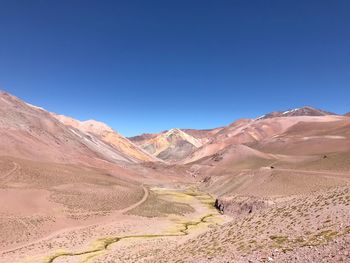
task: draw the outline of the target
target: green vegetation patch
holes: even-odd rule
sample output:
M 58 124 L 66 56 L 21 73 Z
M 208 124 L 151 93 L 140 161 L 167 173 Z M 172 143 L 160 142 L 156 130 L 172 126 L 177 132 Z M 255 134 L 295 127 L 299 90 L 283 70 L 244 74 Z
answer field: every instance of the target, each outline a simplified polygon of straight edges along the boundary
M 288 241 L 288 237 L 284 236 L 270 236 L 270 239 L 274 241 L 275 243 L 279 244 L 283 244 Z
M 146 217 L 164 217 L 173 214 L 178 215 L 182 215 L 195 212 L 194 208 L 188 204 L 179 202 L 168 201 L 161 198 L 159 195 L 152 191 L 150 193 L 146 201 L 137 207 L 127 212 L 127 214 L 136 215 Z

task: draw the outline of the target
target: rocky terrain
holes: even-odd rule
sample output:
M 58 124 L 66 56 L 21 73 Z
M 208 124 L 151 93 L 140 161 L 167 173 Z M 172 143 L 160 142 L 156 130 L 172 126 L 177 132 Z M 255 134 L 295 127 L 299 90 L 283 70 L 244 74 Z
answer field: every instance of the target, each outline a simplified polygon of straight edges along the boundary
M 279 111 L 266 114 L 258 118 L 258 119 L 262 119 L 279 117 L 283 117 L 300 116 L 320 116 L 335 115 L 337 114 L 317 109 L 307 106 L 305 106 L 305 107 L 287 110 L 285 111 Z
M 0 248 L 0 262 L 41 262 L 45 263 L 74 262 L 283 262 L 350 262 L 350 117 L 308 107 L 269 113 L 255 119 L 240 119 L 224 127 L 203 130 L 187 129 L 172 129 L 156 134 L 148 134 L 127 138 L 105 124 L 94 120 L 80 121 L 29 104 L 5 92 L 0 92 L 0 99 Z
M 292 197 L 269 206 L 250 203 L 252 207 L 256 207 L 246 214 L 246 209 L 241 209 L 240 213 L 235 212 L 235 217 L 230 223 L 213 229 L 182 244 L 166 250 L 153 258 L 154 262 L 349 262 L 350 227 L 349 222 L 350 193 L 348 186 L 344 187 L 339 187 L 326 191 L 319 191 L 304 195 Z
M 157 159 L 132 143 L 132 142 L 121 135 L 105 124 L 97 121 L 92 120 L 84 121 L 83 122 L 61 115 L 52 114 L 53 116 L 64 124 L 72 127 L 86 134 L 90 134 L 97 137 L 104 142 L 109 144 L 118 151 L 121 152 L 127 156 L 133 158 L 134 161 L 143 162 L 156 161 Z
M 33 159 L 58 162 L 73 162 L 95 163 L 101 160 L 113 162 L 123 161 L 122 162 L 134 163 L 154 160 L 154 158 L 146 153 L 142 150 L 104 124 L 94 121 L 81 122 L 65 117 L 50 113 L 43 109 L 28 104 L 9 94 L 2 92 L 0 95 L 0 131 L 2 140 L 0 141 L 2 154 Z
M 170 162 L 178 161 L 183 159 L 202 145 L 202 141 L 198 139 L 179 129 L 173 129 L 167 131 L 155 136 L 144 135 L 143 137 L 139 136 L 129 139 L 133 140 L 142 148 L 147 152 L 160 159 Z

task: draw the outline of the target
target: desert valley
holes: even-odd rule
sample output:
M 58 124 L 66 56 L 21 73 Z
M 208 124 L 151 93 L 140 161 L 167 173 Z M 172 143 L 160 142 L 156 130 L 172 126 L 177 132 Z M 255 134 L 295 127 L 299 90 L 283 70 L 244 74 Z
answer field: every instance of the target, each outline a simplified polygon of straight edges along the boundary
M 350 117 L 308 107 L 269 113 L 254 119 L 239 119 L 226 126 L 208 130 L 184 129 L 175 128 L 156 134 L 147 134 L 126 138 L 105 124 L 94 120 L 80 121 L 31 105 L 8 93 L 0 92 L 0 262 L 5 263 L 122 262 L 204 262 L 350 262 Z

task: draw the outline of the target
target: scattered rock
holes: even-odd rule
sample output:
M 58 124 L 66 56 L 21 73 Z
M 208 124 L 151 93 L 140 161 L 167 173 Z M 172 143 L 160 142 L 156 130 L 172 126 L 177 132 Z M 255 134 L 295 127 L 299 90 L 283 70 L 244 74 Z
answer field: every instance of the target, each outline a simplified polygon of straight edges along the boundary
M 245 215 L 261 209 L 266 208 L 269 206 L 269 202 L 266 200 L 253 197 L 235 196 L 233 197 L 223 197 L 216 199 L 215 203 L 215 207 L 222 213 L 229 214 L 234 216 L 241 215 Z

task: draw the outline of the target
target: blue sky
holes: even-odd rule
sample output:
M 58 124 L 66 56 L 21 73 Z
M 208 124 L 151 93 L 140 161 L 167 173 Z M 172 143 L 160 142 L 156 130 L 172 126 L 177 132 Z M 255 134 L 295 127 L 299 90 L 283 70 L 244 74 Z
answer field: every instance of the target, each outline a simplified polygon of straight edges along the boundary
M 145 132 L 156 132 L 174 127 L 185 128 L 210 128 L 224 125 L 242 117 L 255 117 L 274 110 L 281 110 L 308 105 L 340 113 L 350 112 L 350 1 L 273 0 L 211 1 L 202 0 L 152 1 L 77 1 L 17 1 L 0 1 L 0 88 L 5 90 L 35 105 L 82 120 L 93 119 L 104 121 L 123 134 L 129 136 Z

